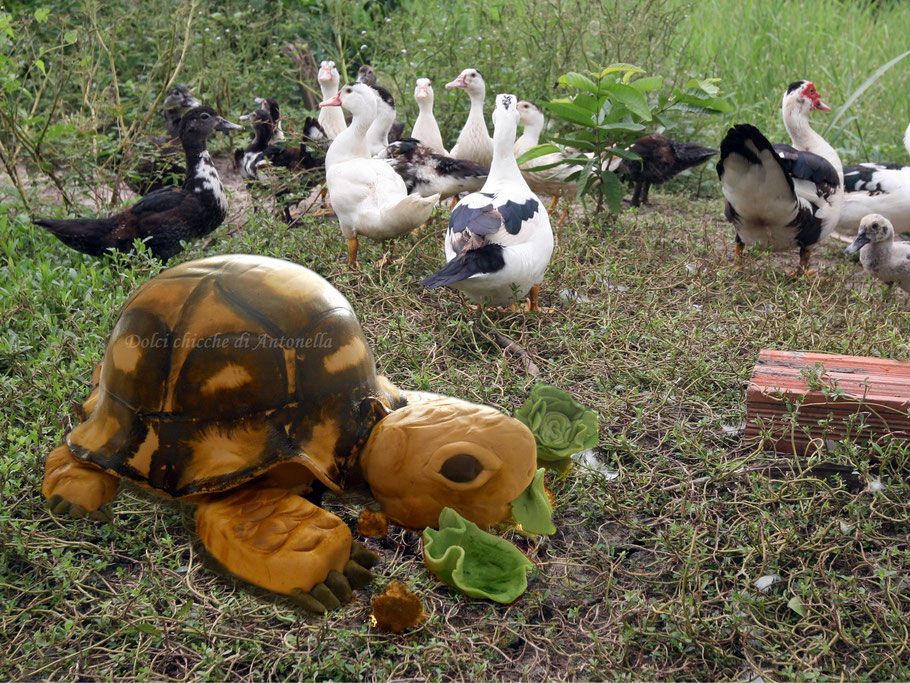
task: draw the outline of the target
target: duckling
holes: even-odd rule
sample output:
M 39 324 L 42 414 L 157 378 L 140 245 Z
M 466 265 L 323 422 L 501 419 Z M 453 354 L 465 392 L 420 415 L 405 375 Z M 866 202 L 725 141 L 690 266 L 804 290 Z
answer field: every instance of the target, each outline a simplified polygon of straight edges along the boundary
M 136 192 L 143 195 L 160 188 L 179 185 L 183 180 L 186 170 L 182 163 L 182 149 L 179 138 L 179 127 L 183 114 L 191 108 L 200 106 L 200 102 L 193 97 L 188 87 L 181 84 L 169 89 L 163 104 L 166 132 L 166 136 L 148 139 L 137 146 L 140 158 L 125 179 L 126 185 Z
M 894 241 L 894 230 L 891 222 L 880 214 L 869 214 L 861 220 L 858 233 L 852 244 L 844 250 L 846 254 L 860 253 L 860 261 L 865 271 L 891 287 L 895 284 L 910 294 L 910 242 Z
M 460 201 L 451 214 L 445 242 L 446 265 L 419 283 L 430 289 L 448 285 L 463 292 L 471 301 L 496 306 L 511 305 L 528 294 L 530 310 L 539 310 L 538 301 L 539 289 L 554 248 L 554 237 L 546 209 L 524 179 L 513 154 L 519 120 L 516 96 L 509 94 L 498 94 L 493 114 L 494 130 L 494 154 L 489 176 L 481 191 L 468 195 Z
M 220 179 L 206 147 L 207 138 L 215 131 L 242 130 L 241 126 L 225 120 L 209 107 L 200 105 L 184 114 L 180 124 L 179 135 L 185 154 L 187 173 L 183 188 L 162 188 L 146 195 L 131 207 L 109 218 L 81 219 L 34 219 L 34 223 L 50 232 L 68 246 L 89 255 L 100 256 L 110 249 L 131 253 L 135 239 L 144 240 L 153 255 L 165 261 L 182 250 L 181 240 L 187 241 L 209 234 L 222 223 L 227 214 L 227 199 Z

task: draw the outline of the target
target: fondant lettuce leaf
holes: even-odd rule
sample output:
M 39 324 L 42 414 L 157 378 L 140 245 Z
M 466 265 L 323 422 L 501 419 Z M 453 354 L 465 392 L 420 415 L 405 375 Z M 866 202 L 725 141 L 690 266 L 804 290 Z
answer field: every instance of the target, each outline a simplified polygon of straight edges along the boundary
M 423 532 L 424 558 L 427 568 L 442 581 L 471 597 L 488 599 L 502 603 L 510 603 L 517 599 L 527 588 L 527 572 L 533 568 L 532 562 L 508 541 L 483 531 L 477 525 L 462 517 L 453 509 L 444 507 L 439 517 L 439 531 L 428 527 Z
M 552 521 L 553 510 L 544 483 L 545 468 L 539 468 L 532 481 L 522 494 L 511 503 L 513 518 L 520 526 L 522 530 L 530 533 L 548 535 L 554 533 L 556 529 Z

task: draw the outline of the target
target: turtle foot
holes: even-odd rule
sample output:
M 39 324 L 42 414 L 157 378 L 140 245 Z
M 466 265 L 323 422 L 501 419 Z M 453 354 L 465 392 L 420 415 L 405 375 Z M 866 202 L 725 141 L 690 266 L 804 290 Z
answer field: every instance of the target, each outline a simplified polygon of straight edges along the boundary
M 112 517 L 105 506 L 117 492 L 118 478 L 92 465 L 84 463 L 73 456 L 68 446 L 63 444 L 49 454 L 46 463 L 42 492 L 46 499 L 48 508 L 56 515 L 69 515 L 76 518 L 88 517 L 100 521 L 110 522 Z
M 351 600 L 353 589 L 366 585 L 373 576 L 369 571 L 370 562 L 354 542 L 347 526 L 337 517 L 297 495 L 280 488 L 248 487 L 200 502 L 196 514 L 197 532 L 212 555 L 231 573 L 258 586 L 289 596 L 306 609 L 320 613 Z

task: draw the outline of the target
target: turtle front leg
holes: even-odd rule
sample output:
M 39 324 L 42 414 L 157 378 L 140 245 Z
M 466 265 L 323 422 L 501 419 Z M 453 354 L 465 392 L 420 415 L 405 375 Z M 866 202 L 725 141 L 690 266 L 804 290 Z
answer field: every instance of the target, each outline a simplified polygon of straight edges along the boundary
M 74 457 L 67 445 L 63 444 L 49 454 L 46 463 L 42 491 L 47 501 L 48 508 L 56 515 L 68 514 L 77 518 L 88 516 L 99 521 L 111 521 L 111 515 L 102 507 L 115 496 L 118 484 L 118 478 L 90 464 L 82 462 Z
M 280 488 L 247 487 L 235 492 L 201 501 L 196 512 L 197 533 L 209 551 L 228 571 L 244 580 L 277 593 L 288 595 L 306 609 L 320 613 L 338 606 L 352 599 L 352 589 L 365 586 L 373 577 L 369 569 L 378 558 L 358 543 L 353 543 L 351 532 L 339 518 L 298 496 Z

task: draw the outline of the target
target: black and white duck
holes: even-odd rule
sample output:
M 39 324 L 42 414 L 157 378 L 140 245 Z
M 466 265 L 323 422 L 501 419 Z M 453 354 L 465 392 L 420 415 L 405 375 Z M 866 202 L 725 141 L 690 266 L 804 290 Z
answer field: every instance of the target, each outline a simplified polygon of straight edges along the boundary
M 207 138 L 215 131 L 242 130 L 241 126 L 225 120 L 210 107 L 201 106 L 184 113 L 180 124 L 179 135 L 185 155 L 187 173 L 183 186 L 179 188 L 169 187 L 158 189 L 144 196 L 134 205 L 109 218 L 60 219 L 35 219 L 34 223 L 50 232 L 69 247 L 90 255 L 99 256 L 111 249 L 132 252 L 135 239 L 143 240 L 153 255 L 164 261 L 182 250 L 181 241 L 190 241 L 214 231 L 226 218 L 228 206 L 223 186 L 206 146 Z
M 831 111 L 821 99 L 813 83 L 798 80 L 790 85 L 783 96 L 782 113 L 785 126 L 793 141 L 793 146 L 783 144 L 773 145 L 751 124 L 739 124 L 730 129 L 722 142 L 717 170 L 726 200 L 725 216 L 733 224 L 736 236 L 736 261 L 740 263 L 743 247 L 759 243 L 775 252 L 798 248 L 800 253 L 798 273 L 806 272 L 812 247 L 827 238 L 837 224 L 843 201 L 843 175 L 841 161 L 832 146 L 810 127 L 808 117 L 813 110 Z
M 844 166 L 845 197 L 843 206 L 837 227 L 838 232 L 848 235 L 854 234 L 863 218 L 869 214 L 879 214 L 888 219 L 896 232 L 905 233 L 910 232 L 910 166 L 896 163 L 865 163 Z M 905 146 L 910 154 L 910 126 L 907 126 L 904 138 Z
M 496 95 L 496 106 L 493 113 L 494 131 L 493 141 L 494 151 L 489 175 L 482 189 L 463 198 L 452 211 L 445 241 L 446 265 L 420 283 L 429 289 L 449 286 L 464 292 L 470 301 L 505 307 L 528 295 L 530 310 L 539 310 L 538 299 L 539 289 L 554 248 L 554 237 L 546 209 L 524 180 L 513 153 L 519 120 L 518 101 L 513 94 Z

